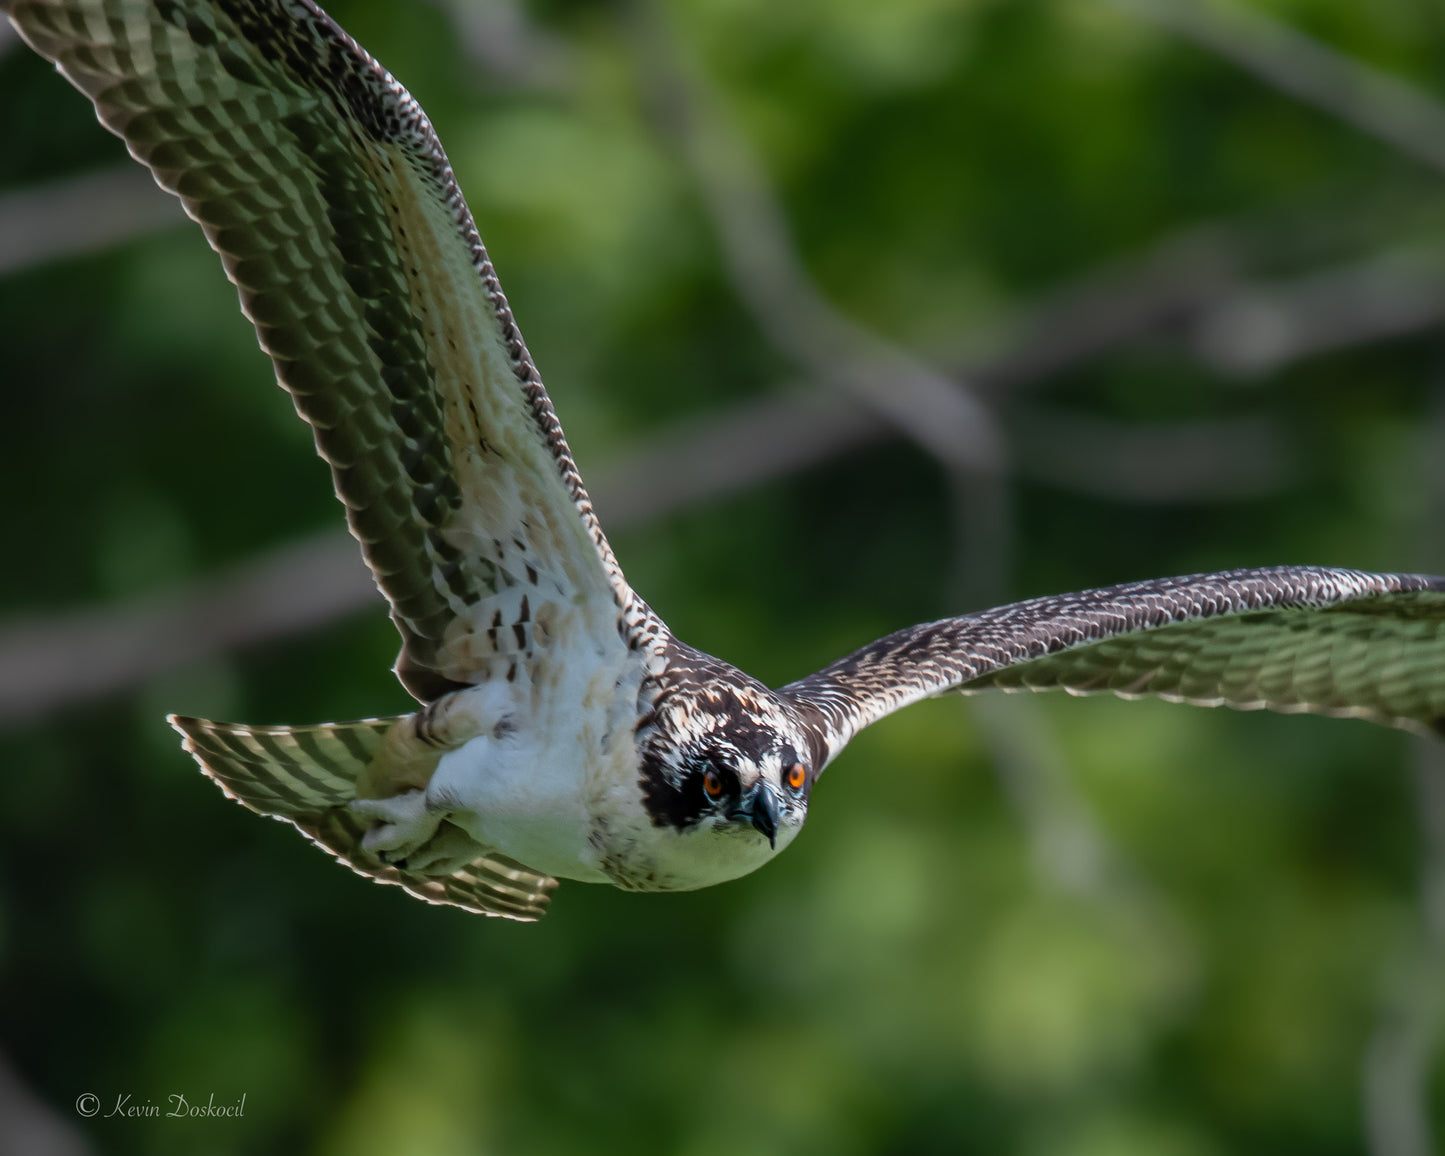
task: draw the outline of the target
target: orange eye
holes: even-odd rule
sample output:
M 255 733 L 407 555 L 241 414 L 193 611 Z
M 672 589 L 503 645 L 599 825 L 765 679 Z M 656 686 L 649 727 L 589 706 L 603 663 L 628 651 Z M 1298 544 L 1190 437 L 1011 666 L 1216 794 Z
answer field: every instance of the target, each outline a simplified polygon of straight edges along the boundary
M 705 773 L 703 780 L 703 787 L 706 794 L 710 799 L 716 800 L 723 794 L 723 783 L 722 778 L 716 770 L 709 768 Z
M 795 763 L 786 772 L 785 782 L 790 789 L 796 792 L 801 790 L 806 780 L 806 770 L 802 763 Z

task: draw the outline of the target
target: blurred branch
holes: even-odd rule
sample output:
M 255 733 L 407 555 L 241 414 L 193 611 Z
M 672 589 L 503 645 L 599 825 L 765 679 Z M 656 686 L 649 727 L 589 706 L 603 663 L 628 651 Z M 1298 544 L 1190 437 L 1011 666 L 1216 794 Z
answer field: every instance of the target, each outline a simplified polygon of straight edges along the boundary
M 337 529 L 254 558 L 220 576 L 87 611 L 13 624 L 0 630 L 0 723 L 21 719 L 128 687 L 218 652 L 290 636 L 382 604 L 351 536 Z M 702 500 L 774 479 L 877 438 L 879 423 L 861 410 L 827 405 L 814 398 L 782 395 L 722 416 L 680 426 L 652 437 L 615 469 L 599 471 L 595 491 L 605 523 L 614 532 Z
M 187 219 L 176 200 L 159 189 L 147 171 L 130 163 L 115 168 L 0 193 L 0 274 L 15 272 L 60 258 L 95 252 L 181 224 Z M 571 87 L 572 64 L 565 44 L 532 24 L 516 0 L 492 0 L 480 4 L 462 0 L 431 0 L 452 19 L 469 57 L 494 86 L 558 92 Z M 0 56 L 21 41 L 8 22 L 0 18 Z
M 1176 916 L 1145 878 L 1135 871 L 1074 787 L 1066 753 L 1051 733 L 1038 700 L 1030 695 L 994 694 L 966 698 L 970 713 L 1002 785 L 1023 826 L 1036 870 L 1047 884 L 1096 905 L 1130 937 L 1156 951 L 1168 944 L 1178 925 Z
M 117 691 L 221 651 L 295 635 L 382 604 L 351 537 L 341 530 L 323 533 L 255 558 L 219 576 L 97 608 L 0 627 L 0 724 Z M 685 422 L 652 435 L 617 465 L 597 471 L 593 491 L 604 524 L 614 533 L 702 502 L 780 478 L 889 436 L 891 431 L 855 403 L 816 393 L 783 393 L 723 414 Z M 1095 422 L 1086 436 L 1059 435 L 1073 444 L 1074 461 L 1096 488 L 1112 480 L 1138 496 L 1161 489 L 1151 427 L 1116 427 L 1101 437 L 1105 424 Z M 1217 451 L 1202 456 L 1228 462 L 1249 433 L 1221 426 Z M 1046 441 L 1035 464 L 1041 472 L 1058 470 Z M 1135 476 L 1127 477 L 1127 461 L 1137 462 Z
M 1246 499 L 1280 491 L 1297 480 L 1300 471 L 1291 442 L 1275 423 L 1264 419 L 1126 423 L 1036 404 L 1012 408 L 1008 427 L 1015 449 L 1014 476 L 1112 500 L 1148 504 L 1168 504 Z M 858 404 L 812 387 L 798 387 L 732 409 L 680 421 L 635 444 L 622 460 L 596 474 L 597 505 L 608 528 L 624 529 L 798 473 L 864 447 L 887 442 L 899 435 Z
M 183 223 L 186 219 L 175 199 L 158 188 L 148 172 L 136 165 L 128 165 L 0 194 L 0 274 L 9 273 L 63 257 L 92 252 Z
M 1191 323 L 1191 344 L 1196 354 L 1220 374 L 1265 375 L 1280 366 L 1318 353 L 1426 330 L 1445 317 L 1445 261 L 1438 250 L 1419 248 L 1376 256 L 1349 267 L 1324 271 L 1291 281 L 1246 288 L 1201 311 Z
M 0 1056 L 0 1153 L 24 1154 L 28 1156 L 87 1156 L 92 1150 L 88 1142 L 71 1123 L 54 1112 L 36 1096 L 4 1058 Z
M 1432 1156 L 1437 1150 L 1432 1140 L 1429 1107 L 1430 1072 L 1445 1030 L 1445 753 L 1438 742 L 1416 739 L 1413 778 L 1424 847 L 1421 892 L 1422 919 L 1415 943 L 1390 967 L 1383 1010 L 1366 1052 L 1363 1074 L 1366 1125 L 1370 1156 Z
M 1275 422 L 1265 419 L 1211 420 L 1130 425 L 1040 406 L 1017 406 L 1011 411 L 1009 427 L 1021 477 L 1116 501 L 1156 504 L 1192 503 L 1247 499 L 1282 490 L 1297 479 L 1301 470 L 1291 442 Z
M 1432 965 L 1430 972 L 1437 984 L 1437 1012 L 1445 1012 L 1445 1007 L 1440 1006 L 1438 997 L 1445 996 L 1439 985 L 1445 982 L 1445 751 L 1438 742 L 1421 740 L 1416 747 L 1428 755 L 1417 763 L 1415 782 L 1427 852 L 1421 890 L 1423 923 L 1432 946 Z M 1441 1018 L 1437 1015 L 1435 1027 L 1438 1041 Z
M 1323 44 L 1254 8 L 1223 0 L 1113 0 L 1116 5 L 1138 15 L 1227 60 L 1270 85 L 1345 122 L 1438 172 L 1445 172 L 1445 107 L 1412 85 Z
M 888 421 L 946 465 L 991 471 L 1002 468 L 1006 447 L 992 414 L 970 391 L 839 312 L 826 299 L 802 263 L 786 219 L 757 156 L 723 110 L 721 99 L 686 53 L 658 3 L 646 2 L 635 5 L 640 77 L 647 83 L 652 114 L 692 173 L 737 294 L 772 344 L 818 379 L 847 393 Z
M 1370 1156 L 1429 1156 L 1437 1151 L 1432 1138 L 1429 1105 L 1430 1076 L 1445 1033 L 1445 749 L 1438 741 L 1416 740 L 1411 767 L 1414 801 L 1420 827 L 1422 861 L 1419 885 L 1419 921 L 1410 941 L 1388 968 L 1382 1009 L 1367 1049 L 1363 1069 L 1364 1112 Z M 1421 488 L 1427 497 L 1422 526 L 1422 567 L 1436 571 L 1442 565 L 1438 529 L 1445 516 L 1445 375 L 1442 371 L 1422 443 Z
M 993 694 L 965 698 L 966 707 L 987 751 L 988 761 L 1023 828 L 1038 877 L 1047 885 L 1077 897 L 1092 905 L 1133 951 L 1174 956 L 1177 921 L 1146 880 L 1134 871 L 1075 788 L 1068 757 L 1049 727 L 1040 704 L 1034 697 Z M 1002 474 L 951 471 L 951 499 L 954 515 L 952 582 L 955 606 L 990 606 L 1002 602 L 1009 587 L 1013 545 L 1012 479 Z M 1055 450 L 1086 445 L 1092 453 L 1119 448 L 1070 427 Z M 1092 462 L 1095 472 L 1108 468 L 1108 454 Z M 1036 416 L 1026 425 L 1036 431 L 1040 424 Z M 1042 463 L 1053 459 L 1048 452 L 1034 459 Z M 1146 484 L 1158 484 L 1153 468 Z
M 10 625 L 0 638 L 0 722 L 18 719 L 117 690 L 231 647 L 272 639 L 309 629 L 379 602 L 379 595 L 352 539 L 344 532 L 322 534 L 256 558 L 218 578 L 59 618 Z
M 1029 303 L 1022 317 L 1004 328 L 1004 347 L 980 365 L 965 360 L 963 372 L 981 388 L 992 392 L 1038 382 L 1145 333 L 1185 320 L 1227 296 L 1244 276 L 1243 263 L 1262 248 L 1253 241 L 1257 228 L 1239 222 L 1192 226 L 1146 250 L 1087 272 L 1073 283 Z M 966 340 L 977 345 L 980 335 L 971 333 Z
M 517 0 L 429 0 L 446 15 L 458 34 L 465 54 L 491 86 L 527 91 L 564 92 L 573 88 L 577 69 L 572 52 L 566 42 L 531 21 L 523 5 Z
M 992 393 L 1041 381 L 1137 338 L 1160 332 L 1185 332 L 1189 350 L 1211 369 L 1228 374 L 1255 372 L 1254 365 L 1273 367 L 1318 351 L 1419 331 L 1432 325 L 1445 282 L 1445 251 L 1437 244 L 1400 239 L 1420 232 L 1419 206 L 1408 202 L 1361 211 L 1358 205 L 1267 213 L 1189 226 L 1142 251 L 1115 259 L 1027 303 L 1021 318 L 967 333 L 956 343 L 960 348 L 993 350 L 982 363 L 966 352 L 943 355 L 982 390 Z M 1268 279 L 1270 269 L 1294 270 L 1305 266 L 1317 271 Z M 1339 252 L 1370 254 L 1341 262 Z M 1366 223 L 1378 220 L 1391 222 L 1389 231 Z
M 892 431 L 862 407 L 815 389 L 783 391 L 728 410 L 684 419 L 644 439 L 616 465 L 599 473 L 596 504 L 607 528 L 616 531 L 799 472 L 862 447 L 888 439 Z

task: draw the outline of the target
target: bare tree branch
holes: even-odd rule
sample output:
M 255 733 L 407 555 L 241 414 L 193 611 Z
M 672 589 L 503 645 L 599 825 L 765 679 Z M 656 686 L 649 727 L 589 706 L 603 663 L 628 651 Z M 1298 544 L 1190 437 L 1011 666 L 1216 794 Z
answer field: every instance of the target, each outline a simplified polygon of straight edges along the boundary
M 1414 86 L 1325 45 L 1256 9 L 1225 0 L 1112 0 L 1116 4 L 1225 59 L 1268 84 L 1347 123 L 1437 172 L 1445 172 L 1445 107 Z
M 1382 254 L 1346 268 L 1325 270 L 1293 281 L 1246 288 L 1205 309 L 1191 323 L 1191 343 L 1197 356 L 1221 374 L 1267 375 L 1282 365 L 1316 354 L 1426 330 L 1445 317 L 1445 257 L 1437 250 L 1418 248 Z
M 177 201 L 157 187 L 148 172 L 138 166 L 128 165 L 0 194 L 0 274 L 11 273 L 63 257 L 93 252 L 183 223 L 186 219 Z

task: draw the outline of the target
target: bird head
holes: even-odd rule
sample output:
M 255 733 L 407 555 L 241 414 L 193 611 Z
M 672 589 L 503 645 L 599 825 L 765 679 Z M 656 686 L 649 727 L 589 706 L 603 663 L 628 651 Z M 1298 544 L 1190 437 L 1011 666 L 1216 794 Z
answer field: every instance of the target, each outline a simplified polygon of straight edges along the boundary
M 717 859 L 720 877 L 734 877 L 755 869 L 789 844 L 805 822 L 815 774 L 813 754 L 796 722 L 775 695 L 738 673 L 738 677 L 715 678 L 672 694 L 654 713 L 642 746 L 641 779 L 644 806 L 653 827 L 676 829 L 700 856 Z
M 792 840 L 806 818 L 811 777 L 806 764 L 786 740 L 770 743 L 766 751 L 754 752 L 727 740 L 725 730 L 685 751 L 679 787 L 685 800 L 693 804 L 696 826 L 730 837 L 737 831 L 750 838 L 754 832 L 775 852 Z

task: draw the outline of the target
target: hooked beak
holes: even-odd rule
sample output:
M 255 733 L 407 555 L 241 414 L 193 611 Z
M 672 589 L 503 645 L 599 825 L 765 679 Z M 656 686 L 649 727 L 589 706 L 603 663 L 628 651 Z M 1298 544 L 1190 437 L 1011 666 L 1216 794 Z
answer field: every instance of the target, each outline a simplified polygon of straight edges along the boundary
M 777 828 L 781 801 L 777 791 L 766 779 L 759 778 L 739 801 L 738 805 L 728 817 L 735 821 L 746 821 L 767 838 L 771 848 L 775 849 Z

